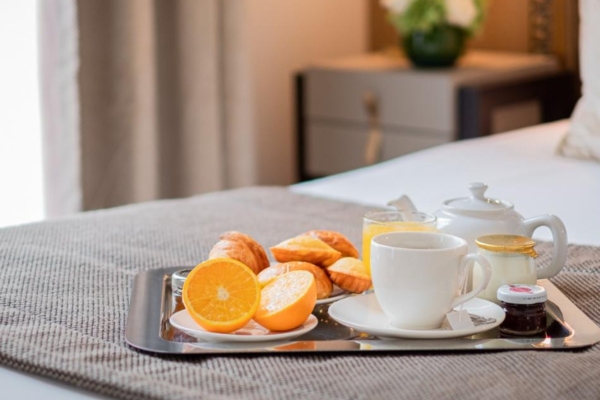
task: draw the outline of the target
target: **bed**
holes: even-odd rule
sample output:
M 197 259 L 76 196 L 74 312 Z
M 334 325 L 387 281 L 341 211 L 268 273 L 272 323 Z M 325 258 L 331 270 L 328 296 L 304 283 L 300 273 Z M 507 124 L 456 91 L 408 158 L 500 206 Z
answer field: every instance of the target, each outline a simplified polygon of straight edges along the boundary
M 566 226 L 571 243 L 600 246 L 600 164 L 569 159 L 555 155 L 555 149 L 568 127 L 568 121 L 560 121 L 483 138 L 457 142 L 412 154 L 380 164 L 342 174 L 290 186 L 292 192 L 318 197 L 340 200 L 372 206 L 383 206 L 390 200 L 407 193 L 421 210 L 431 212 L 439 208 L 443 200 L 467 195 L 467 183 L 481 180 L 489 185 L 488 196 L 513 201 L 518 211 L 527 217 L 549 212 L 561 216 Z M 19 372 L 2 366 L 0 370 L 0 383 L 7 398 L 85 399 L 101 397 L 43 378 Z M 549 239 L 548 232 L 540 231 L 535 234 L 541 239 Z

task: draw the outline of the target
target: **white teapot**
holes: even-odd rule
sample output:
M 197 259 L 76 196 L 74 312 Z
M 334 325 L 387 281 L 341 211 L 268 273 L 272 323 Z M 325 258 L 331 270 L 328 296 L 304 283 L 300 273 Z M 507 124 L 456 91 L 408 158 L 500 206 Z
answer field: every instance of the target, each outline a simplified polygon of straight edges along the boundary
M 439 231 L 464 238 L 469 243 L 469 252 L 475 252 L 477 248 L 475 242 L 478 237 L 491 234 L 516 234 L 530 237 L 538 227 L 545 226 L 551 230 L 553 238 L 553 259 L 547 267 L 538 271 L 538 279 L 548 278 L 557 274 L 564 265 L 567 255 L 567 236 L 564 224 L 558 217 L 548 214 L 525 219 L 515 211 L 512 203 L 506 201 L 490 199 L 484 196 L 488 186 L 482 183 L 472 183 L 468 186 L 472 194 L 468 197 L 451 199 L 444 202 L 442 208 L 434 213 L 438 222 L 437 226 Z

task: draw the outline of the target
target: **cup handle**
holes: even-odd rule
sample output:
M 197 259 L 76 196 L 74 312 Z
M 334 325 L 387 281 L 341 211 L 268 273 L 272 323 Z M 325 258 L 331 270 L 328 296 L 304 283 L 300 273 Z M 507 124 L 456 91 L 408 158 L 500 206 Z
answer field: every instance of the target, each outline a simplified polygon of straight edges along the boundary
M 471 291 L 456 298 L 453 302 L 450 308 L 452 309 L 461 304 L 475 297 L 486 288 L 489 282 L 491 277 L 492 271 L 491 267 L 487 259 L 483 256 L 479 254 L 474 253 L 470 253 L 462 257 L 461 262 L 461 269 L 466 268 L 466 264 L 470 261 L 476 262 L 478 267 L 482 269 L 483 273 L 483 279 L 476 288 L 472 289 Z
M 537 270 L 537 279 L 546 279 L 558 274 L 565 264 L 567 256 L 567 236 L 566 229 L 562 221 L 556 216 L 550 214 L 533 217 L 523 221 L 525 229 L 526 235 L 531 237 L 533 233 L 538 227 L 545 226 L 549 228 L 552 233 L 553 239 L 553 256 L 552 260 L 548 266 L 542 269 Z

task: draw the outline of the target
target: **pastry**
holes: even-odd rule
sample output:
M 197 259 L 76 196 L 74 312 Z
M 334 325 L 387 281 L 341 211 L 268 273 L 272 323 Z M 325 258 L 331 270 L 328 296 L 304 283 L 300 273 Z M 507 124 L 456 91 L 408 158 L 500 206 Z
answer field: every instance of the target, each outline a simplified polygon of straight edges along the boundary
M 356 258 L 344 257 L 335 262 L 334 264 L 327 268 L 327 271 L 334 284 L 349 292 L 356 293 L 360 293 L 370 288 L 372 285 L 371 279 L 366 267 L 362 261 Z
M 257 277 L 260 285 L 264 287 L 270 282 L 278 276 L 291 271 L 304 270 L 312 273 L 315 279 L 317 288 L 317 299 L 327 299 L 331 294 L 333 287 L 331 280 L 323 269 L 311 263 L 300 261 L 292 261 L 271 266 L 260 272 Z
M 241 262 L 250 268 L 256 274 L 268 267 L 270 264 L 265 251 L 262 246 L 249 236 L 239 232 L 233 231 L 224 232 L 220 237 L 220 241 L 213 246 L 209 255 L 209 259 L 220 258 L 231 258 Z
M 280 262 L 299 261 L 305 261 L 322 267 L 326 267 L 332 264 L 341 257 L 341 253 L 328 245 L 319 239 L 309 236 L 298 236 L 280 243 L 270 249 L 275 259 Z
M 351 243 L 349 239 L 342 234 L 338 232 L 326 230 L 312 230 L 302 234 L 309 236 L 320 239 L 334 249 L 340 252 L 342 257 L 350 257 L 357 258 L 359 257 L 359 253 L 355 246 Z

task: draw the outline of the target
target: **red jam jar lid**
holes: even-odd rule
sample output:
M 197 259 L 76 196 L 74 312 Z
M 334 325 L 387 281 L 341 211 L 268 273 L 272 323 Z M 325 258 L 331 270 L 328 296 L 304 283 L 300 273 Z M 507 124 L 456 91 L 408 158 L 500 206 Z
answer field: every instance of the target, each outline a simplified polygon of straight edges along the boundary
M 520 284 L 511 284 L 509 285 L 504 285 L 498 288 L 497 293 L 498 300 L 512 304 L 533 304 L 542 303 L 547 300 L 547 294 L 546 289 L 538 285 Z

